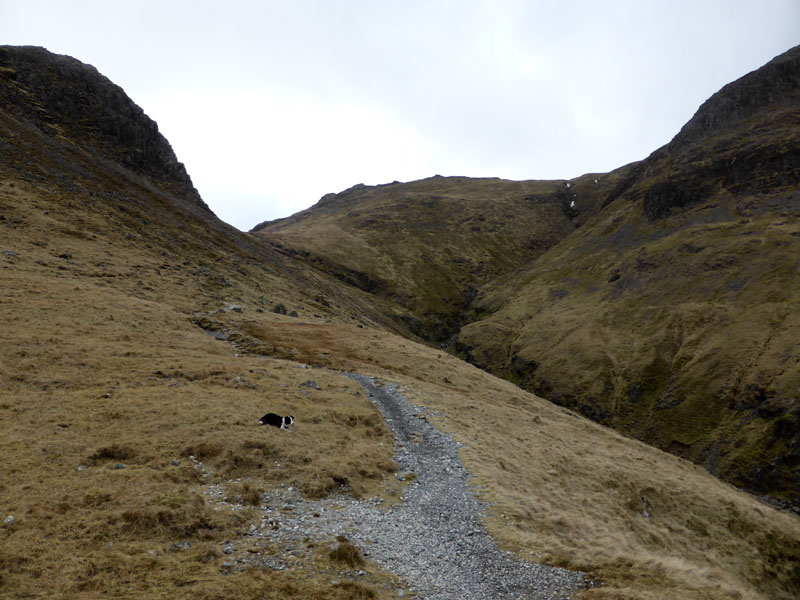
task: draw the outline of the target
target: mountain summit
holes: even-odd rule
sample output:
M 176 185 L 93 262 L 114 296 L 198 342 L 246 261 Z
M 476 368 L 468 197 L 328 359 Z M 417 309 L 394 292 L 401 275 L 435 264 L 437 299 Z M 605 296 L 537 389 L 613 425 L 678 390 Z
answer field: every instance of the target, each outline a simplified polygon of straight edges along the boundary
M 768 111 L 775 117 L 797 105 L 800 91 L 800 45 L 778 56 L 762 67 L 725 86 L 700 106 L 696 113 L 672 141 L 671 145 L 684 143 L 742 126 L 742 122 Z
M 46 136 L 54 137 L 63 136 L 81 140 L 82 144 L 91 144 L 96 151 L 143 175 L 149 176 L 194 199 L 198 206 L 208 210 L 196 190 L 183 164 L 179 162 L 171 146 L 159 131 L 156 123 L 117 86 L 93 67 L 68 56 L 55 55 L 40 47 L 0 46 L 0 106 L 15 117 L 32 123 Z

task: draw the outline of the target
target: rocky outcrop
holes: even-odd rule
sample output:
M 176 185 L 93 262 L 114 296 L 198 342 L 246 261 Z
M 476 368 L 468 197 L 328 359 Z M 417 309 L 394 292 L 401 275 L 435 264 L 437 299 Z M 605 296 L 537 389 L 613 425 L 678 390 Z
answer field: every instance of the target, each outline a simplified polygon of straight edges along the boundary
M 772 115 L 780 114 L 781 109 L 796 107 L 800 90 L 800 45 L 778 56 L 762 67 L 725 86 L 700 106 L 692 118 L 673 139 L 669 146 L 681 147 L 719 132 L 724 132 L 759 113 L 768 111 Z
M 150 177 L 180 193 L 193 199 L 196 204 L 208 211 L 195 188 L 183 164 L 179 162 L 171 146 L 159 131 L 156 123 L 117 86 L 93 67 L 68 56 L 54 54 L 43 48 L 28 46 L 0 46 L 0 107 L 16 117 L 28 121 L 45 134 L 51 136 L 64 135 L 80 145 L 92 144 L 97 151 L 139 174 Z
M 800 118 L 800 45 L 777 57 L 762 67 L 725 86 L 700 106 L 693 117 L 667 145 L 657 150 L 635 168 L 606 199 L 605 206 L 625 195 L 640 202 L 644 216 L 652 221 L 663 219 L 672 212 L 700 204 L 719 191 L 736 195 L 772 192 L 797 185 L 800 180 L 800 148 L 797 143 L 797 123 Z

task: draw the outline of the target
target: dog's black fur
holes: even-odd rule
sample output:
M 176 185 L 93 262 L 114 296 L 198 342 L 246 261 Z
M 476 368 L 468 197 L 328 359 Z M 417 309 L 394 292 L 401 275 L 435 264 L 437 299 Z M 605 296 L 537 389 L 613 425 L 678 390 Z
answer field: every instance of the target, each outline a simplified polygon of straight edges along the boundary
M 289 430 L 294 422 L 294 416 L 288 416 L 282 417 L 274 413 L 268 413 L 259 420 L 259 425 L 269 425 L 277 427 L 284 430 Z

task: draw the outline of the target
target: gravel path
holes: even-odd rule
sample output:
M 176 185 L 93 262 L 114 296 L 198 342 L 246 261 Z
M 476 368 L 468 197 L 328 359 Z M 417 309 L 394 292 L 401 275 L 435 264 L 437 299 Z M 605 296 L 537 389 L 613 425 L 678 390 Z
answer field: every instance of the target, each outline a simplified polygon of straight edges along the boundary
M 458 454 L 459 444 L 429 424 L 422 409 L 412 406 L 394 384 L 382 384 L 373 378 L 354 374 L 345 374 L 361 384 L 396 436 L 395 458 L 401 473 L 413 473 L 417 476 L 406 489 L 401 502 L 386 509 L 377 500 L 358 501 L 345 497 L 335 497 L 317 501 L 306 500 L 291 488 L 278 489 L 264 496 L 262 524 L 252 526 L 246 543 L 251 545 L 259 540 L 282 545 L 286 557 L 300 559 L 305 551 L 303 541 L 310 538 L 330 541 L 338 535 L 344 535 L 361 550 L 365 557 L 401 578 L 422 600 L 504 600 L 509 599 L 564 600 L 587 585 L 582 573 L 525 562 L 506 552 L 499 550 L 481 522 L 485 506 L 475 498 L 469 485 L 470 475 L 461 464 Z M 226 567 L 241 568 L 254 564 L 280 569 L 290 565 L 285 558 L 255 555 L 244 551 L 242 540 L 223 542 L 223 552 L 229 556 Z M 209 485 L 208 495 L 220 497 L 222 492 Z

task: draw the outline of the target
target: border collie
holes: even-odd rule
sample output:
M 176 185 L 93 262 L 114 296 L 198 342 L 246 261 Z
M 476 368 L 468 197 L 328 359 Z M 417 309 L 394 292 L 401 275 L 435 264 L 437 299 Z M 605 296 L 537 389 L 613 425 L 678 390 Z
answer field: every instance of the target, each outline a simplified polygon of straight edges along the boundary
M 294 416 L 288 416 L 282 417 L 274 413 L 268 413 L 259 420 L 259 425 L 270 425 L 283 430 L 290 430 L 294 422 Z

